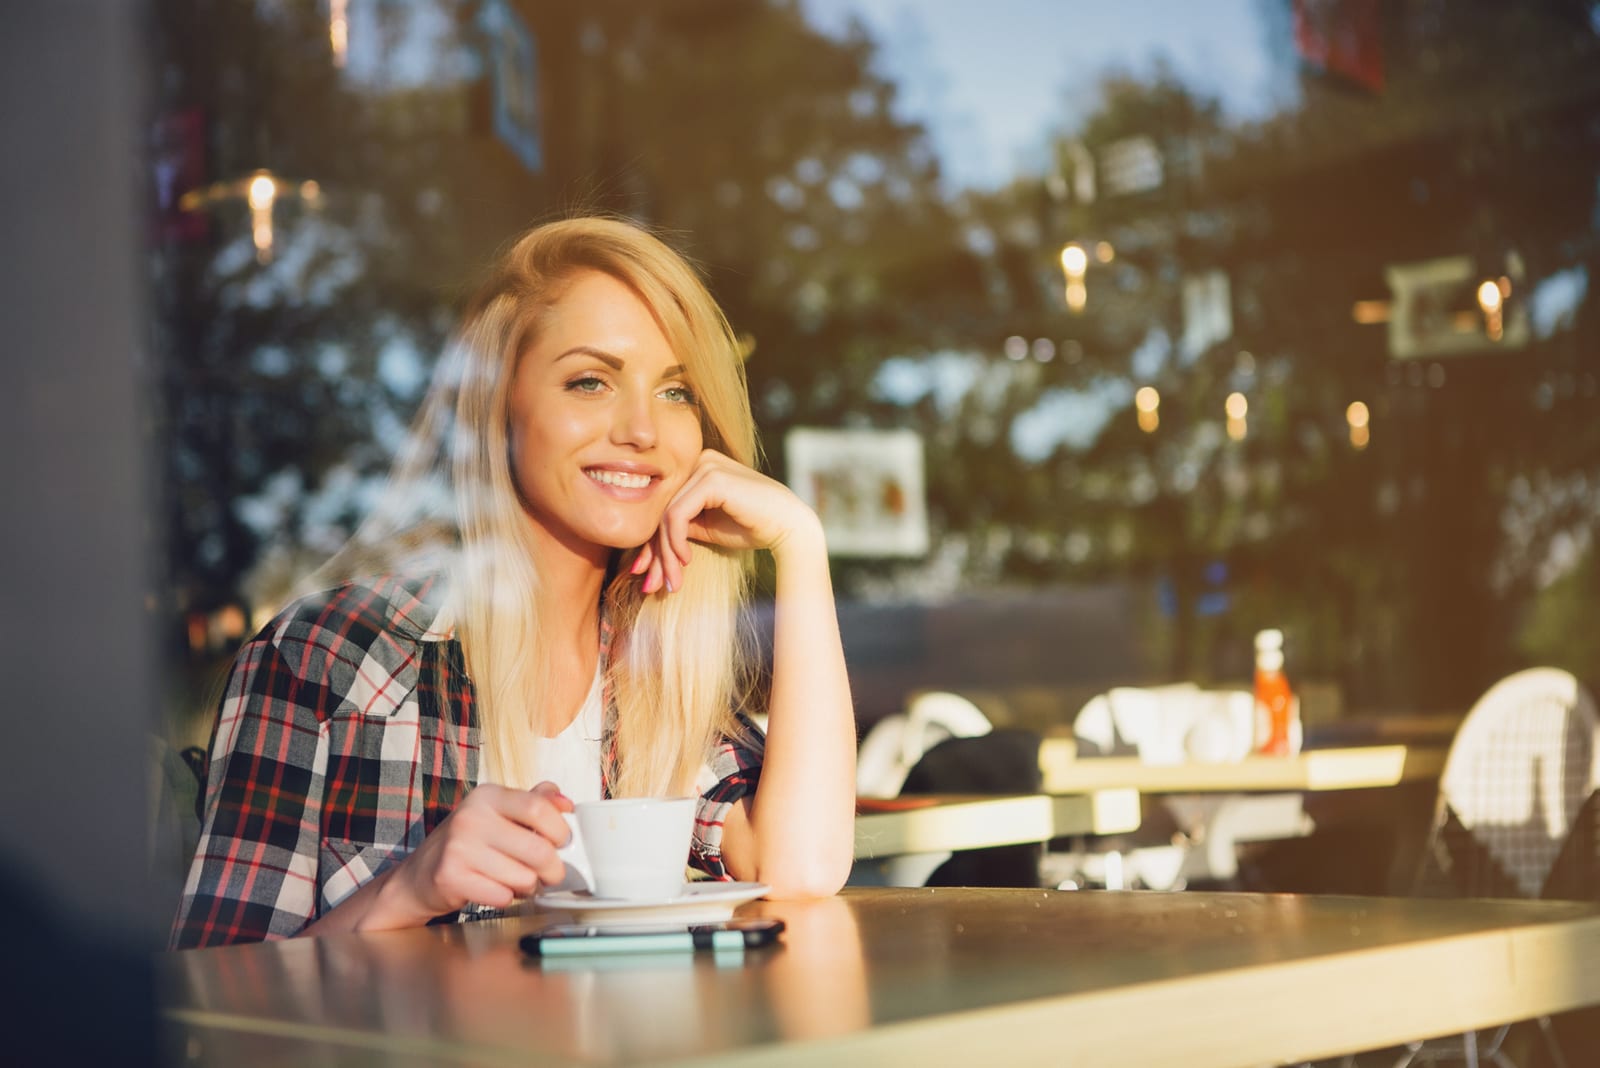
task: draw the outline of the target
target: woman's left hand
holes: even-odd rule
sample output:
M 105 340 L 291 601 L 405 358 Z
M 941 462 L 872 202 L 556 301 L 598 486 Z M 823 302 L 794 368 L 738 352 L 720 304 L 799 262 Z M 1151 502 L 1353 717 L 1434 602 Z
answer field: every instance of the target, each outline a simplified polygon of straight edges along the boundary
M 780 555 L 795 548 L 822 546 L 822 527 L 815 513 L 789 488 L 713 449 L 704 449 L 694 469 L 664 511 L 657 532 L 640 549 L 630 571 L 643 577 L 642 592 L 652 593 L 664 586 L 670 592 L 681 588 L 683 572 L 692 557 L 692 542 L 742 550 L 766 549 Z

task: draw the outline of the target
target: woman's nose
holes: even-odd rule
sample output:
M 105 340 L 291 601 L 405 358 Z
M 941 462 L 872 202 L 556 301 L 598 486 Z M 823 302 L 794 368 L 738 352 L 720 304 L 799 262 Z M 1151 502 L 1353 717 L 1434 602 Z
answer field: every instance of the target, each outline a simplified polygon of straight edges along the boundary
M 646 449 L 656 443 L 656 430 L 650 395 L 625 397 L 618 403 L 613 426 L 613 439 L 619 444 L 624 444 Z

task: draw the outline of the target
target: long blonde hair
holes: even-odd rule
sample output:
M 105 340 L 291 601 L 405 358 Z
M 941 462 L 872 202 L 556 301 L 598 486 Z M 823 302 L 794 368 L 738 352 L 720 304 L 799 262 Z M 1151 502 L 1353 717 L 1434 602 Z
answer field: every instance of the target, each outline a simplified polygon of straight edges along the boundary
M 485 779 L 526 787 L 538 778 L 527 751 L 544 726 L 542 695 L 550 692 L 553 670 L 538 609 L 541 571 L 512 471 L 508 430 L 510 389 L 519 357 L 536 341 L 547 314 L 577 271 L 597 269 L 628 285 L 653 312 L 699 400 L 704 443 L 747 465 L 758 462 L 755 434 L 742 363 L 731 327 L 693 268 L 662 241 L 632 223 L 599 216 L 545 223 L 520 237 L 498 260 L 470 306 L 433 379 L 405 450 L 398 457 L 385 500 L 352 541 L 353 558 L 396 555 L 370 550 L 381 542 L 404 547 L 437 543 L 437 530 L 449 531 L 447 614 L 460 641 L 475 689 L 477 722 L 489 762 Z M 677 593 L 643 596 L 639 581 L 619 566 L 603 597 L 612 636 L 606 681 L 616 708 L 616 765 L 607 770 L 614 796 L 687 794 L 718 735 L 737 732 L 733 709 L 746 692 L 750 645 L 739 626 L 739 608 L 749 593 L 751 555 L 699 545 Z M 353 570 L 348 561 L 326 573 Z

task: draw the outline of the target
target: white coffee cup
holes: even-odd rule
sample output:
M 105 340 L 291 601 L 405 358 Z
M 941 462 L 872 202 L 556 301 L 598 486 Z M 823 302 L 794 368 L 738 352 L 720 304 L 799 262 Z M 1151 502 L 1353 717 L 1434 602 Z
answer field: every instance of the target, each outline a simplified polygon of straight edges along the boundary
M 695 797 L 677 798 L 627 798 L 582 802 L 575 806 L 592 893 L 600 897 L 642 900 L 663 900 L 679 896 L 683 888 L 696 808 Z

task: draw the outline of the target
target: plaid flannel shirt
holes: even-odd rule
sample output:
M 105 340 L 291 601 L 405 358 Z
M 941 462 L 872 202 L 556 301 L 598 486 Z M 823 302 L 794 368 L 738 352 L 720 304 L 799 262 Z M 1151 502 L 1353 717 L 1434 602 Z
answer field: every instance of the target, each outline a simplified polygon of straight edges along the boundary
M 296 601 L 239 651 L 214 726 L 202 830 L 171 936 L 174 949 L 291 936 L 416 848 L 478 781 L 480 746 L 474 695 L 459 642 L 448 632 L 435 630 L 437 579 L 387 578 Z M 696 784 L 701 793 L 689 863 L 713 878 L 729 879 L 719 852 L 723 821 L 732 804 L 755 790 L 763 751 L 760 732 L 741 715 L 749 737 L 720 741 Z M 607 693 L 604 751 L 613 752 L 615 709 Z M 484 911 L 474 905 L 457 917 Z

